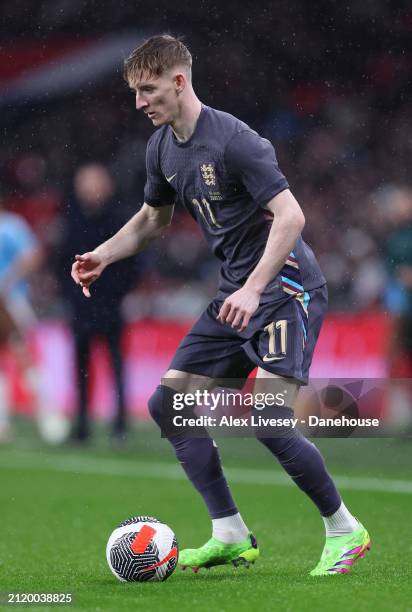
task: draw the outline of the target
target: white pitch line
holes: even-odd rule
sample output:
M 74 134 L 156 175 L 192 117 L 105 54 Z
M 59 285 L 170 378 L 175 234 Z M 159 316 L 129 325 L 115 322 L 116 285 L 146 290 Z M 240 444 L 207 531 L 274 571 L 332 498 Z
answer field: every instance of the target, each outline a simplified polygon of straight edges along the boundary
M 32 469 L 63 472 L 75 474 L 118 476 L 137 478 L 148 478 L 185 480 L 186 476 L 179 465 L 167 463 L 124 460 L 114 460 L 102 458 L 76 457 L 68 454 L 64 455 L 43 455 L 31 452 L 21 452 L 17 454 L 13 451 L 9 453 L 0 454 L 0 469 Z M 350 490 L 406 494 L 412 494 L 412 480 L 398 480 L 356 476 L 334 476 L 335 481 L 339 488 Z M 245 468 L 226 468 L 225 472 L 230 482 L 242 484 L 293 486 L 293 482 L 283 472 Z

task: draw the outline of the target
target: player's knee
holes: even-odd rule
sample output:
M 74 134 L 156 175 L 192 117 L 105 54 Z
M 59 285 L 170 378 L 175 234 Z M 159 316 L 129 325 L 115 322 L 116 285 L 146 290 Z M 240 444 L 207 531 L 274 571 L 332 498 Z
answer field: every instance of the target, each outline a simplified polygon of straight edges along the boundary
M 158 385 L 155 391 L 150 398 L 148 402 L 148 409 L 151 416 L 161 429 L 164 422 L 173 406 L 173 397 L 176 391 L 164 385 Z
M 161 411 L 161 393 L 158 386 L 154 392 L 151 396 L 148 401 L 148 407 L 149 413 L 154 421 L 157 423 L 160 419 Z

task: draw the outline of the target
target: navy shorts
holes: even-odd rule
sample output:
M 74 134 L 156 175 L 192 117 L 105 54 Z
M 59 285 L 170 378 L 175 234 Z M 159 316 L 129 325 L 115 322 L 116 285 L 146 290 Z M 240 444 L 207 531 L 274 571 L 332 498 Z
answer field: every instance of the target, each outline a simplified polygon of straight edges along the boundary
M 245 379 L 256 366 L 274 374 L 284 377 L 290 377 L 303 384 L 307 384 L 309 371 L 316 343 L 327 309 L 327 289 L 325 284 L 319 288 L 306 292 L 293 295 L 285 294 L 284 298 L 260 306 L 250 321 L 246 330 L 240 333 L 229 326 L 221 323 L 216 319 L 223 300 L 214 299 L 181 342 L 169 367 L 168 368 L 219 379 Z

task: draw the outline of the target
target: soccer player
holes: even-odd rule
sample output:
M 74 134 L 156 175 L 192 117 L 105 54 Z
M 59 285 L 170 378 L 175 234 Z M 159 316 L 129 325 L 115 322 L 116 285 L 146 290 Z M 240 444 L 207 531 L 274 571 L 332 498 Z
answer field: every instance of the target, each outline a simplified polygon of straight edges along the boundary
M 222 261 L 217 295 L 181 343 L 163 380 L 149 400 L 149 412 L 160 426 L 163 422 L 177 389 L 189 389 L 201 380 L 203 388 L 212 389 L 220 379 L 243 379 L 257 366 L 256 389 L 264 389 L 280 380 L 296 390 L 308 381 L 308 372 L 316 342 L 327 307 L 327 293 L 324 279 L 312 251 L 301 239 L 304 215 L 279 168 L 272 145 L 235 117 L 202 104 L 193 90 L 191 74 L 192 60 L 190 52 L 181 41 L 168 35 L 153 36 L 134 51 L 125 62 L 124 76 L 136 96 L 136 108 L 144 113 L 156 128 L 147 145 L 147 177 L 143 206 L 118 233 L 92 251 L 76 256 L 71 276 L 89 298 L 90 287 L 108 265 L 141 250 L 171 222 L 174 204 L 177 200 L 198 223 L 212 251 Z M 317 448 L 295 429 L 289 427 L 279 436 L 269 437 L 257 432 L 257 437 L 277 459 L 290 476 L 317 506 L 326 527 L 326 542 L 320 561 L 311 572 L 313 576 L 347 573 L 350 567 L 370 546 L 369 534 L 345 506 Z M 174 433 L 167 435 L 185 472 L 204 500 L 212 520 L 212 538 L 200 548 L 182 550 L 179 559 L 181 566 L 197 569 L 226 563 L 249 564 L 260 555 L 256 540 L 242 519 L 225 479 L 216 445 L 209 436 L 197 437 Z M 292 400 L 288 408 L 278 408 L 282 415 L 293 415 Z M 277 349 L 275 332 L 281 332 Z

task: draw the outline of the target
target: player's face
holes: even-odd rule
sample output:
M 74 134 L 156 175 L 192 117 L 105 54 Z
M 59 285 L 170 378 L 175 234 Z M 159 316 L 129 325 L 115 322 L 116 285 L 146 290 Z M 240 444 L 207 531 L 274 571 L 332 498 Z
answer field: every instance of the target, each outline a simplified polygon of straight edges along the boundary
M 135 88 L 136 96 L 136 109 L 141 110 L 146 114 L 155 126 L 159 126 L 172 123 L 178 114 L 178 94 L 176 80 L 175 76 L 170 73 L 165 73 L 159 77 L 143 80 L 136 84 Z

